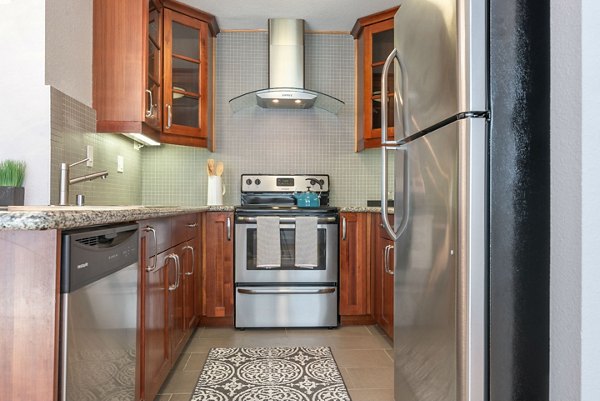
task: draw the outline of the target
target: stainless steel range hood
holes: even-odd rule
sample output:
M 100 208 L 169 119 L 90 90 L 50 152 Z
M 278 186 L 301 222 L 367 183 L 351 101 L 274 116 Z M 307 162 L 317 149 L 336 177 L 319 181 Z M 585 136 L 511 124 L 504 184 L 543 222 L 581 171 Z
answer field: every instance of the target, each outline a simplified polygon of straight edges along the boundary
M 317 91 L 304 89 L 304 19 L 269 19 L 268 23 L 269 29 L 269 88 L 253 91 L 234 98 L 229 101 L 231 107 L 234 112 L 256 105 L 265 108 L 292 109 L 307 109 L 315 106 L 337 114 L 344 104 L 341 100 Z

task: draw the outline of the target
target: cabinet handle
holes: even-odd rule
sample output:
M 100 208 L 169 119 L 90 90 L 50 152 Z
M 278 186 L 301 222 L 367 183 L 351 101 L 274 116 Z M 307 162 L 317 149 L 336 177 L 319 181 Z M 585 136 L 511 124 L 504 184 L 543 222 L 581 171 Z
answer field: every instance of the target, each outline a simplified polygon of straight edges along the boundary
M 346 240 L 347 232 L 347 226 L 346 217 L 342 217 L 342 240 Z
M 193 275 L 194 274 L 195 260 L 195 251 L 193 247 L 194 246 L 187 245 L 182 248 L 184 252 L 188 250 L 190 250 L 192 254 L 192 270 L 189 272 L 184 272 L 184 275 L 189 276 Z
M 179 277 L 180 275 L 180 268 L 179 257 L 176 253 L 171 253 L 165 257 L 165 264 L 166 266 L 168 260 L 172 260 L 175 262 L 176 274 L 176 279 L 175 284 L 169 284 L 168 289 L 169 291 L 173 291 L 177 289 L 179 287 L 180 281 Z
M 391 250 L 394 249 L 394 245 L 387 245 L 384 249 L 384 269 L 385 273 L 392 275 L 394 275 L 394 271 L 390 270 L 389 263 L 389 255 Z
M 231 218 L 229 217 L 227 217 L 226 224 L 227 240 L 230 241 L 231 239 Z
M 146 92 L 149 96 L 149 104 L 145 114 L 146 117 L 150 117 L 154 114 L 154 110 L 153 99 L 152 91 L 148 89 L 146 89 Z
M 166 105 L 167 111 L 167 129 L 170 129 L 172 125 L 172 106 L 169 104 Z
M 145 232 L 152 232 L 154 239 L 154 266 L 150 267 L 150 266 L 146 267 L 146 271 L 148 272 L 152 272 L 156 269 L 157 259 L 158 247 L 156 231 L 153 227 L 147 225 L 144 229 Z
M 197 227 L 197 223 L 189 223 L 185 225 L 189 228 L 193 228 Z

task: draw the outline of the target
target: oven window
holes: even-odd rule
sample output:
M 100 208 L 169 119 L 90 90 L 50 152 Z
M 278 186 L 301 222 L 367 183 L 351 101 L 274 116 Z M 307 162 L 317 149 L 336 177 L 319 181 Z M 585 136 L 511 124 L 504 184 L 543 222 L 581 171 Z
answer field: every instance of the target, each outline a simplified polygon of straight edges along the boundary
M 267 270 L 325 270 L 326 266 L 326 229 L 320 227 L 317 231 L 317 246 L 318 266 L 311 269 L 295 267 L 295 229 L 280 229 L 281 263 L 281 267 L 270 268 Z M 256 268 L 257 252 L 257 232 L 256 228 L 247 228 L 247 270 L 265 270 L 265 268 Z

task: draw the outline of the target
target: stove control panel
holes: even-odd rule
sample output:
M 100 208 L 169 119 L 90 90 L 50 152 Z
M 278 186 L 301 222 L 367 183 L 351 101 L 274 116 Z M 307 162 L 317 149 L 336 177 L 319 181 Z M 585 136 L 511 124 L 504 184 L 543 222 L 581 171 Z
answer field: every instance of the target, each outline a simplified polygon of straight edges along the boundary
M 303 192 L 309 190 L 315 192 L 329 192 L 329 176 L 317 174 L 315 175 L 274 175 L 252 174 L 243 174 L 241 177 L 241 192 L 280 192 L 284 193 L 297 192 Z

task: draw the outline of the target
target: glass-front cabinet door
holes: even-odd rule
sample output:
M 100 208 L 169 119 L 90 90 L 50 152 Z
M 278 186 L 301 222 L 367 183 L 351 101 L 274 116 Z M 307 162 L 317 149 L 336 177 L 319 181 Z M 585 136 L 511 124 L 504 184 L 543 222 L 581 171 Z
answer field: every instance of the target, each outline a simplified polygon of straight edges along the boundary
M 162 7 L 158 0 L 148 0 L 148 19 L 146 37 L 147 46 L 146 63 L 145 109 L 144 114 L 144 120 L 146 124 L 158 131 L 161 131 L 161 106 L 162 102 L 161 79 L 162 74 L 161 67 L 162 17 L 161 19 Z
M 208 27 L 206 23 L 165 8 L 164 13 L 164 66 L 163 94 L 164 98 L 163 117 L 163 133 L 196 138 L 206 138 L 207 126 L 205 110 L 207 106 L 208 65 L 207 49 Z
M 388 124 L 388 139 L 393 140 L 394 136 L 394 113 L 393 113 L 394 101 L 393 97 L 394 93 L 393 68 L 388 75 L 387 95 L 388 101 L 387 106 L 387 110 L 382 110 L 381 105 L 382 90 L 381 85 L 382 71 L 387 57 L 394 48 L 393 25 L 393 20 L 389 20 L 380 23 L 371 25 L 365 28 L 366 42 L 366 52 L 370 62 L 366 65 L 365 78 L 366 84 L 365 92 L 367 99 L 365 99 L 366 108 L 365 119 L 365 137 L 374 139 L 379 146 L 381 139 L 381 113 L 386 111 Z
M 390 68 L 388 75 L 387 88 L 387 105 L 386 110 L 382 110 L 382 92 L 381 83 L 383 67 L 388 56 L 394 48 L 394 23 L 393 19 L 398 7 L 394 7 L 383 11 L 359 18 L 352 30 L 352 34 L 356 40 L 355 44 L 357 59 L 357 98 L 356 105 L 357 121 L 355 137 L 355 151 L 361 151 L 367 148 L 381 147 L 381 123 L 382 113 L 386 113 L 388 123 L 387 138 L 392 141 L 394 137 L 394 68 Z

